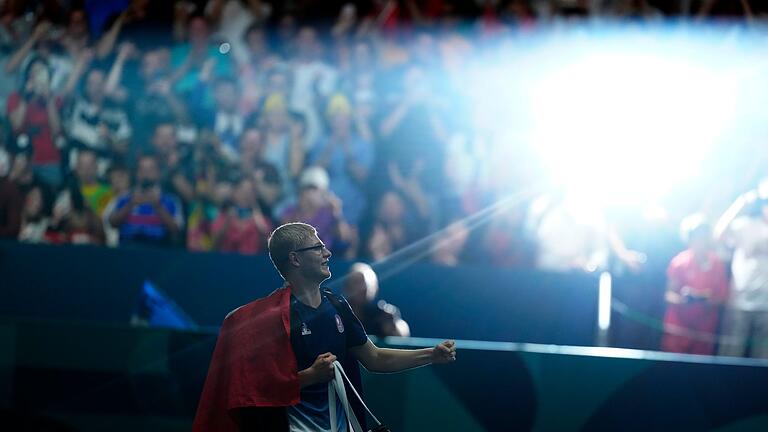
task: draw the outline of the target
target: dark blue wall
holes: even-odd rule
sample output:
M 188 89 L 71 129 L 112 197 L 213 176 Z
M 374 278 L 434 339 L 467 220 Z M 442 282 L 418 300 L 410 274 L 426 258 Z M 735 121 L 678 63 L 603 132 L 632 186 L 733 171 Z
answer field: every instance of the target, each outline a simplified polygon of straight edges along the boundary
M 143 282 L 148 279 L 171 297 L 200 325 L 216 327 L 230 310 L 253 299 L 266 295 L 282 283 L 266 256 L 249 257 L 233 255 L 188 253 L 184 251 L 149 249 L 109 249 L 80 246 L 49 246 L 0 243 L 0 316 L 127 323 L 134 310 Z M 475 267 L 445 268 L 424 264 L 406 265 L 391 263 L 375 267 L 381 276 L 381 297 L 398 306 L 409 323 L 414 336 L 582 345 L 591 345 L 594 341 L 597 301 L 597 283 L 593 277 L 579 274 L 569 275 Z M 336 289 L 350 264 L 333 259 L 331 267 L 335 276 L 327 285 Z

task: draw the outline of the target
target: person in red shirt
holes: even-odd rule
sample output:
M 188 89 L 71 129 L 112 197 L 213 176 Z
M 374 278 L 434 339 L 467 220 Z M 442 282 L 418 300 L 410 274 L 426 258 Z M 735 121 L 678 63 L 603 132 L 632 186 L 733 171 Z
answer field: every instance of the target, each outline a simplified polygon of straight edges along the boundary
M 59 113 L 62 106 L 62 100 L 51 92 L 51 72 L 47 63 L 42 58 L 37 58 L 30 61 L 23 76 L 21 89 L 11 94 L 8 99 L 6 111 L 10 121 L 13 133 L 17 140 L 17 146 L 24 148 L 31 145 L 33 150 L 32 163 L 36 171 L 40 175 L 49 183 L 56 186 L 61 182 L 61 170 L 60 166 L 61 156 L 60 151 L 56 144 L 56 140 L 61 134 L 61 121 Z
M 267 239 L 272 229 L 272 225 L 261 211 L 257 203 L 257 193 L 251 177 L 243 177 L 238 182 L 233 193 L 232 202 L 225 203 L 212 225 L 213 249 L 222 252 L 231 252 L 245 254 L 256 254 L 266 250 Z
M 668 286 L 666 294 L 667 308 L 664 319 L 664 334 L 661 345 L 664 351 L 682 353 L 710 355 L 714 353 L 720 306 L 728 298 L 728 281 L 725 265 L 712 249 L 712 231 L 710 226 L 697 216 L 683 221 L 683 230 L 689 247 L 673 258 L 667 270 Z

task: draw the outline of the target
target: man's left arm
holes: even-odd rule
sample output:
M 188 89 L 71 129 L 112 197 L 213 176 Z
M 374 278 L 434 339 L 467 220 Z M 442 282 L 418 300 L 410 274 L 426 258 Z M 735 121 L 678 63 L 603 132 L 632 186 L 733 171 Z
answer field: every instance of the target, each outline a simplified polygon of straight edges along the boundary
M 445 341 L 431 348 L 411 350 L 399 349 L 379 348 L 369 340 L 364 344 L 349 349 L 357 358 L 367 370 L 374 372 L 383 373 L 395 372 L 418 367 L 434 363 L 438 364 L 455 361 L 456 357 L 455 341 Z

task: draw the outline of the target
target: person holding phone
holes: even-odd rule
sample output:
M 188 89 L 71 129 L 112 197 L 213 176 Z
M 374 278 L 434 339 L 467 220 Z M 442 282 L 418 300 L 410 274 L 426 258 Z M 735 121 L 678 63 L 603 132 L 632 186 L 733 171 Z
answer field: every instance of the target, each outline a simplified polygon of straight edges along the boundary
M 60 113 L 63 104 L 61 98 L 54 95 L 51 88 L 51 69 L 48 63 L 42 58 L 33 58 L 28 64 L 24 71 L 21 88 L 9 96 L 6 109 L 13 133 L 16 138 L 29 141 L 32 147 L 32 165 L 36 174 L 41 177 L 52 186 L 58 186 L 61 181 L 61 153 L 56 141 L 62 131 Z
M 213 248 L 217 251 L 224 252 L 231 252 L 245 254 L 256 254 L 262 252 L 266 249 L 267 237 L 273 226 L 260 210 L 257 201 L 257 194 L 254 182 L 250 177 L 245 176 L 238 180 L 232 195 L 232 200 L 222 204 L 218 215 L 212 225 Z
M 112 226 L 120 230 L 120 245 L 133 243 L 168 246 L 175 244 L 180 237 L 183 226 L 183 219 L 181 203 L 178 197 L 162 190 L 160 181 L 161 175 L 158 159 L 154 155 L 146 154 L 139 157 L 136 173 L 136 181 L 137 187 L 118 199 L 113 212 L 108 219 Z
M 303 171 L 299 179 L 299 191 L 296 203 L 285 208 L 280 216 L 281 223 L 298 222 L 304 222 L 313 225 L 324 240 L 329 249 L 335 252 L 348 252 L 354 240 L 352 230 L 342 214 L 342 201 L 329 190 L 329 176 L 325 169 L 318 166 L 312 166 Z

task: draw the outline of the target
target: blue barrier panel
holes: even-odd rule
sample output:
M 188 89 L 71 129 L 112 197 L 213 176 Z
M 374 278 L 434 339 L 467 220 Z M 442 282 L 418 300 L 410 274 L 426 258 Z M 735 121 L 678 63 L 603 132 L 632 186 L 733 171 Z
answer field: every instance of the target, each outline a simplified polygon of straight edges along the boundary
M 193 253 L 175 250 L 129 248 L 113 249 L 82 246 L 53 246 L 0 243 L 0 277 L 3 300 L 0 304 L 0 316 L 30 318 L 127 323 L 135 311 L 145 282 L 149 281 L 171 299 L 199 326 L 218 326 L 225 315 L 237 306 L 267 294 L 282 284 L 268 257 Z M 407 266 L 392 262 L 374 267 L 381 275 L 380 297 L 398 306 L 409 323 L 414 336 L 581 345 L 594 344 L 597 309 L 597 282 L 593 276 L 580 274 L 556 274 L 485 267 L 463 267 L 447 268 L 421 263 Z M 333 278 L 327 285 L 338 290 L 351 263 L 333 259 L 332 264 Z

